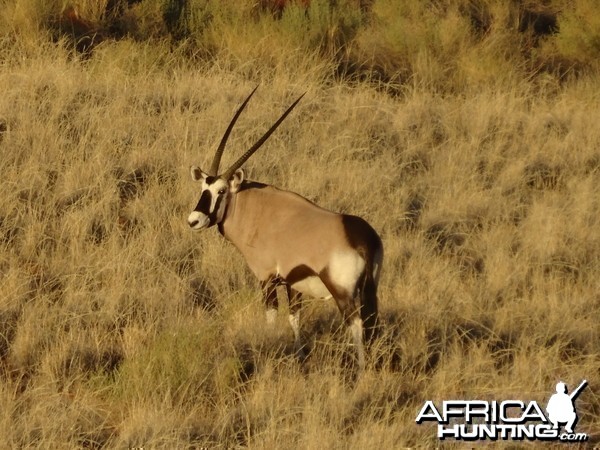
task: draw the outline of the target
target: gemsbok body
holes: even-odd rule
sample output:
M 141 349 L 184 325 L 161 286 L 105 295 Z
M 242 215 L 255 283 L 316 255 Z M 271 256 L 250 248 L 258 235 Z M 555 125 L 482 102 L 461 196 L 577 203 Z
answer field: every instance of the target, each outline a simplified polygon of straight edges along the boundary
M 202 183 L 199 201 L 187 220 L 192 230 L 201 230 L 216 225 L 222 235 L 236 246 L 263 287 L 268 321 L 273 322 L 277 314 L 277 285 L 285 285 L 288 294 L 290 315 L 289 321 L 295 336 L 296 350 L 301 350 L 299 315 L 302 295 L 318 298 L 334 298 L 345 322 L 349 326 L 357 353 L 359 367 L 363 369 L 365 365 L 364 340 L 371 342 L 377 328 L 377 286 L 383 258 L 383 247 L 379 236 L 367 222 L 359 217 L 331 212 L 318 206 L 297 194 L 264 184 L 246 180 L 241 166 L 270 136 L 303 97 L 298 98 L 260 139 L 226 171 L 218 175 L 220 159 L 231 131 L 237 119 L 256 90 L 256 87 L 238 109 L 228 127 L 217 150 L 210 170 L 206 172 L 195 166 L 191 167 L 191 178 Z

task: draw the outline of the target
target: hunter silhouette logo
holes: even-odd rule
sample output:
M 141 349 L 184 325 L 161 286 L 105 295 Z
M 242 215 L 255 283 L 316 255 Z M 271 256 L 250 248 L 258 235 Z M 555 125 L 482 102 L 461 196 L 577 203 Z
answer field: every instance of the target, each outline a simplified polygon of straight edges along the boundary
M 573 434 L 573 428 L 578 420 L 574 404 L 575 400 L 581 392 L 587 385 L 587 380 L 583 380 L 582 382 L 572 394 L 568 395 L 567 392 L 567 386 L 562 382 L 557 383 L 556 388 L 556 393 L 550 397 L 546 410 L 548 414 L 548 417 L 552 423 L 554 429 L 559 429 L 559 423 L 566 423 L 565 430 L 568 434 Z
M 572 442 L 583 442 L 588 440 L 587 433 L 575 433 L 574 429 L 578 419 L 574 402 L 587 385 L 587 380 L 583 380 L 571 394 L 568 393 L 566 384 L 562 381 L 556 384 L 556 392 L 550 396 L 545 411 L 534 401 L 525 402 L 520 400 L 488 401 L 482 400 L 444 400 L 438 408 L 431 399 L 425 402 L 416 418 L 417 425 L 430 420 L 437 423 L 437 435 L 440 440 L 450 439 L 470 441 L 490 439 L 494 441 L 499 439 L 521 441 L 526 439 L 531 441 L 538 440 Z M 562 433 L 560 424 L 565 425 Z

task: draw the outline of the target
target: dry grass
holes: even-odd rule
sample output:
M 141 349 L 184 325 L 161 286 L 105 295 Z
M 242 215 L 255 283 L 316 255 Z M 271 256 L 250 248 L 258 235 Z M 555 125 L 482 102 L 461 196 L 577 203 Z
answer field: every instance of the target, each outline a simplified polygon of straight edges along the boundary
M 594 73 L 564 82 L 551 76 L 535 79 L 502 77 L 502 83 L 442 95 L 436 86 L 409 83 L 391 96 L 373 82 L 336 82 L 330 62 L 312 53 L 255 47 L 246 61 L 232 34 L 223 34 L 223 49 L 209 61 L 189 63 L 182 50 L 162 42 L 106 41 L 83 61 L 58 44 L 50 44 L 41 36 L 4 34 L 0 46 L 0 190 L 0 448 L 144 447 L 149 448 L 396 448 L 438 446 L 433 427 L 413 423 L 419 409 L 426 399 L 533 399 L 545 403 L 559 378 L 572 385 L 587 377 L 590 386 L 578 400 L 579 432 L 600 433 L 600 289 L 600 150 L 600 81 Z M 293 339 L 283 315 L 275 330 L 266 329 L 257 285 L 237 251 L 214 230 L 192 235 L 185 220 L 198 195 L 188 175 L 189 164 L 207 165 L 233 110 L 258 81 L 262 85 L 231 137 L 225 164 L 249 146 L 300 91 L 309 91 L 299 107 L 247 166 L 252 178 L 294 190 L 330 209 L 363 216 L 382 234 L 386 255 L 379 299 L 384 328 L 363 378 L 356 379 L 349 343 L 333 303 L 309 301 L 303 313 L 303 334 L 311 354 L 302 364 L 293 357 Z

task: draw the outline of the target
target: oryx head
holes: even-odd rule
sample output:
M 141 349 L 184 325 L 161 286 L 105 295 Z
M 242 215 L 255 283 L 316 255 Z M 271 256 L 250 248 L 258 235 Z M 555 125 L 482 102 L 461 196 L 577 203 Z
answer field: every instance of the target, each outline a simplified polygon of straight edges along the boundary
M 201 188 L 200 199 L 188 218 L 188 224 L 194 230 L 199 230 L 219 223 L 223 220 L 228 203 L 233 195 L 238 192 L 244 179 L 244 173 L 241 167 L 251 155 L 259 149 L 297 104 L 304 95 L 303 93 L 283 114 L 263 136 L 232 165 L 225 172 L 218 174 L 221 157 L 228 138 L 238 118 L 257 88 L 255 88 L 238 109 L 232 119 L 216 151 L 210 170 L 205 172 L 195 165 L 191 167 L 191 175 L 193 180 L 202 182 Z

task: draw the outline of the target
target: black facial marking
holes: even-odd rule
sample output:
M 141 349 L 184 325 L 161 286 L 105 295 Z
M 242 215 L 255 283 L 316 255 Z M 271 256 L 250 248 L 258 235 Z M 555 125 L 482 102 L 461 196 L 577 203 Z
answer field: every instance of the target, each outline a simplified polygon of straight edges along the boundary
M 208 185 L 210 185 L 214 183 L 218 178 L 219 177 L 211 176 L 207 176 L 206 180 L 205 180 Z
M 207 215 L 209 215 L 210 211 L 211 199 L 211 195 L 210 191 L 206 190 L 201 194 L 200 200 L 194 210 L 195 211 L 201 212 Z
M 215 225 L 217 221 L 217 215 L 222 201 L 224 197 L 222 196 L 217 196 L 214 209 L 213 211 L 210 210 L 212 195 L 208 189 L 202 192 L 199 202 L 194 210 L 202 213 L 209 217 L 209 227 Z

